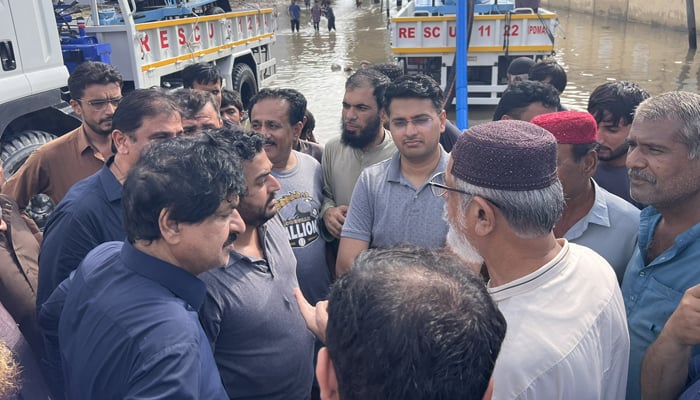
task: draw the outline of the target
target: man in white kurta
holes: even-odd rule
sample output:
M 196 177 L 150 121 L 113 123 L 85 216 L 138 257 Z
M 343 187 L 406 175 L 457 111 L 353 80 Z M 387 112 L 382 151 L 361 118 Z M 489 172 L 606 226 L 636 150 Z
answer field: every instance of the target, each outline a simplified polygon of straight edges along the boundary
M 494 372 L 494 399 L 623 399 L 627 374 L 629 346 L 624 305 L 614 272 L 603 258 L 588 248 L 559 239 L 563 247 L 555 258 L 534 272 L 506 284 L 487 288 L 508 322 L 508 330 Z
M 506 336 L 494 370 L 494 400 L 525 399 L 624 399 L 628 368 L 629 342 L 624 306 L 615 273 L 606 260 L 590 249 L 554 237 L 553 228 L 563 212 L 564 196 L 557 175 L 557 143 L 551 133 L 531 123 L 520 121 L 497 121 L 472 127 L 457 141 L 447 167 L 444 184 L 433 182 L 434 192 L 446 197 L 449 228 L 447 243 L 452 250 L 476 268 L 485 267 L 489 277 L 488 289 L 508 323 Z

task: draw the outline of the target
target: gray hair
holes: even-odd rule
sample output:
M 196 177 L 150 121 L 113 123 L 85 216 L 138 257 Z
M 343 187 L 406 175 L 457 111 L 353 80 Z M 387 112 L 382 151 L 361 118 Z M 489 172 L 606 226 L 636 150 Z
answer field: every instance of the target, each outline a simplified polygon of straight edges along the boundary
M 554 184 L 542 189 L 519 191 L 501 190 L 481 187 L 466 182 L 453 176 L 454 183 L 456 188 L 473 195 L 460 195 L 460 207 L 465 210 L 475 194 L 496 204 L 503 214 L 517 236 L 524 238 L 532 238 L 548 234 L 562 215 L 564 207 L 564 197 L 561 184 L 558 179 Z
M 648 98 L 641 103 L 636 110 L 634 122 L 640 121 L 655 121 L 664 120 L 677 121 L 681 123 L 681 127 L 678 133 L 679 139 L 688 147 L 688 160 L 694 160 L 700 158 L 700 95 L 694 93 L 683 91 L 672 91 Z

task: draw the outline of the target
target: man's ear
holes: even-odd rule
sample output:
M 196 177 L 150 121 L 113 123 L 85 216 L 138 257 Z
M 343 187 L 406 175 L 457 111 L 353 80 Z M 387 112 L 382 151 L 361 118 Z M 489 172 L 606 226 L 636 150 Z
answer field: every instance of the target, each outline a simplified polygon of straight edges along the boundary
M 495 228 L 495 222 L 496 224 L 494 205 L 487 200 L 479 196 L 474 196 L 470 204 L 470 208 L 473 208 L 469 212 L 476 214 L 476 222 L 474 230 L 475 234 L 479 236 L 486 236 L 492 232 Z
M 447 119 L 445 110 L 442 110 L 439 115 L 440 127 L 440 132 L 441 134 L 445 132 L 446 126 L 446 121 Z
M 181 238 L 180 231 L 180 224 L 171 217 L 171 213 L 169 209 L 165 208 L 161 210 L 158 218 L 159 228 L 164 241 L 170 244 L 174 244 L 179 242 Z
M 582 164 L 583 172 L 589 176 L 593 176 L 595 172 L 597 167 L 598 157 L 597 151 L 591 149 L 580 161 Z
M 113 144 L 116 149 L 116 153 L 124 154 L 128 153 L 128 147 L 125 145 L 128 140 L 128 136 L 121 131 L 117 129 L 113 130 L 111 135 Z
M 82 118 L 82 109 L 79 102 L 76 100 L 72 99 L 68 101 L 70 102 L 69 103 L 76 115 L 77 115 Z
M 305 122 L 299 121 L 291 127 L 293 127 L 293 137 L 295 140 L 299 139 L 304 126 Z M 306 117 L 304 117 L 304 121 L 306 120 Z
M 316 369 L 316 375 L 320 390 L 320 394 L 321 400 L 339 400 L 338 384 L 333 364 L 326 347 L 324 347 L 319 350 Z

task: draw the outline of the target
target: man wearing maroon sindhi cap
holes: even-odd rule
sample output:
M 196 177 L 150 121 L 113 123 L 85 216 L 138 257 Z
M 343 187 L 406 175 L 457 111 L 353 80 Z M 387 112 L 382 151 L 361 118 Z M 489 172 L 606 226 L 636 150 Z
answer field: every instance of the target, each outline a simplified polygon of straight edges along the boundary
M 571 111 L 545 114 L 534 117 L 531 122 L 547 130 L 554 135 L 558 143 L 557 162 L 557 172 L 563 188 L 565 203 L 563 214 L 554 227 L 555 237 L 562 237 L 573 243 L 589 247 L 606 259 L 615 271 L 618 281 L 621 282 L 625 269 L 634 250 L 639 222 L 639 210 L 630 203 L 600 187 L 592 178 L 598 161 L 597 150 L 597 130 L 595 118 L 587 112 Z
M 484 263 L 490 277 L 488 289 L 507 321 L 508 329 L 494 372 L 494 399 L 624 399 L 629 351 L 629 342 L 623 302 L 614 272 L 603 258 L 588 248 L 554 237 L 553 228 L 564 208 L 564 195 L 556 173 L 557 143 L 553 135 L 542 128 L 524 121 L 495 121 L 472 127 L 460 137 L 451 154 L 444 182 L 432 182 L 437 194 L 445 196 L 449 229 L 447 243 L 454 252 L 471 263 Z

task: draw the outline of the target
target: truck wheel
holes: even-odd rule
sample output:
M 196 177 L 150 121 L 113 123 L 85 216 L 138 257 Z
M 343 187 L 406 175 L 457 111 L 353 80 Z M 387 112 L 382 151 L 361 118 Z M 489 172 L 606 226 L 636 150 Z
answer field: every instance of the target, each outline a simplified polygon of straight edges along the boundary
M 251 68 L 246 64 L 241 63 L 234 66 L 232 73 L 232 83 L 233 89 L 239 92 L 245 109 L 249 110 L 250 100 L 257 94 L 258 90 L 257 83 L 255 74 Z
M 53 140 L 56 136 L 43 131 L 34 130 L 32 131 L 24 131 L 15 136 L 8 143 L 2 143 L 2 150 L 0 154 L 3 164 L 5 177 L 7 178 L 17 171 L 29 156 L 37 149 L 44 144 Z

